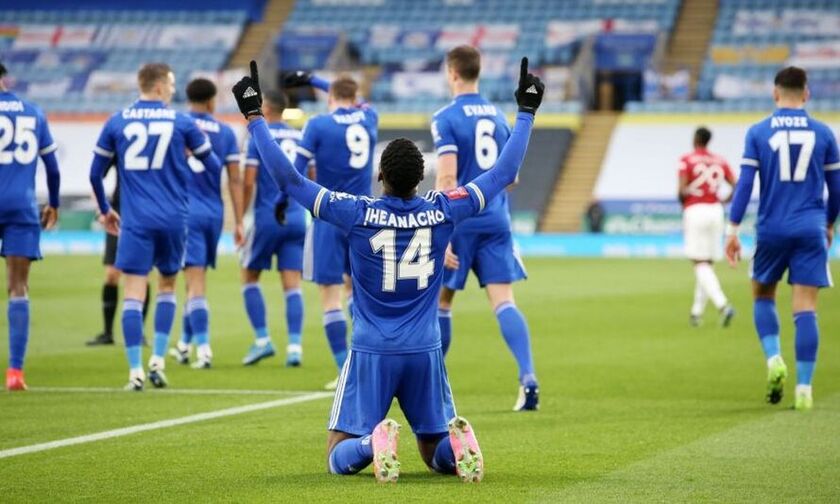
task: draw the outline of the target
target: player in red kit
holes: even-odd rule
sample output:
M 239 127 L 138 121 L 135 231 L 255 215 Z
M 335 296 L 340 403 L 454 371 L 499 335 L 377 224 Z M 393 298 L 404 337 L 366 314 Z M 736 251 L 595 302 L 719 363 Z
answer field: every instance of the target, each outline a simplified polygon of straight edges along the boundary
M 694 326 L 699 326 L 707 303 L 710 299 L 719 312 L 721 325 L 727 328 L 735 312 L 724 294 L 713 268 L 713 262 L 722 258 L 722 237 L 724 229 L 724 211 L 722 203 L 718 193 L 721 183 L 725 182 L 734 187 L 736 180 L 726 160 L 719 156 L 708 151 L 707 146 L 711 138 L 711 131 L 704 127 L 696 129 L 694 137 L 694 151 L 681 157 L 679 167 L 679 198 L 683 206 L 683 219 L 685 254 L 694 265 L 696 281 L 694 299 L 690 314 L 690 323 Z

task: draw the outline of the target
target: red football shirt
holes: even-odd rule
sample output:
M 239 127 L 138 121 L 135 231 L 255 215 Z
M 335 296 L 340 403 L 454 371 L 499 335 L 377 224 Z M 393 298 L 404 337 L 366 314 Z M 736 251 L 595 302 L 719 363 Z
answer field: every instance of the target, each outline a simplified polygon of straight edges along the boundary
M 683 208 L 700 203 L 719 203 L 719 199 L 717 193 L 721 182 L 732 176 L 732 172 L 725 159 L 702 148 L 698 148 L 693 152 L 681 157 L 679 167 L 679 175 L 687 177 L 688 184 L 687 189 L 688 194 L 683 203 Z

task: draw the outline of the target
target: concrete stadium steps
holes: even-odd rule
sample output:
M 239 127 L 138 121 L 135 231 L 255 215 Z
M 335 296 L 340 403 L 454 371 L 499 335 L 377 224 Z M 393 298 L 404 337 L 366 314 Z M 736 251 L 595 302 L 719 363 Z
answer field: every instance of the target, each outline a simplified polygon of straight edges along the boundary
M 295 4 L 294 0 L 268 0 L 262 21 L 258 23 L 252 23 L 245 27 L 244 33 L 236 50 L 230 60 L 227 68 L 247 68 L 250 60 L 258 58 L 266 44 L 269 44 L 288 18 Z
M 693 97 L 698 79 L 706 56 L 713 32 L 718 10 L 718 0 L 683 0 L 679 15 L 675 25 L 665 58 L 664 71 L 673 72 L 683 68 L 688 68 L 691 75 L 690 92 Z
M 589 112 L 583 117 L 581 126 L 576 135 L 562 171 L 556 185 L 546 211 L 542 219 L 540 229 L 545 232 L 578 232 L 581 228 L 581 218 L 592 199 L 592 195 L 611 136 L 620 114 L 619 112 L 606 111 L 604 112 Z

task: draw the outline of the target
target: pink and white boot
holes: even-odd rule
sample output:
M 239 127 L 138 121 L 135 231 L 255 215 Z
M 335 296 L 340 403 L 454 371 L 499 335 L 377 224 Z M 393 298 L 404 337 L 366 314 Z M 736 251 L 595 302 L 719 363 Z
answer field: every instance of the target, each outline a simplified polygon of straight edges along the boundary
M 398 479 L 400 470 L 400 462 L 398 461 L 397 452 L 400 426 L 397 422 L 391 419 L 384 419 L 374 429 L 371 435 L 371 444 L 373 451 L 373 458 L 374 474 L 378 482 L 383 483 L 396 483 Z
M 479 482 L 482 480 L 484 473 L 483 457 L 472 427 L 466 419 L 457 415 L 448 424 L 450 441 L 456 461 L 456 472 L 463 482 Z

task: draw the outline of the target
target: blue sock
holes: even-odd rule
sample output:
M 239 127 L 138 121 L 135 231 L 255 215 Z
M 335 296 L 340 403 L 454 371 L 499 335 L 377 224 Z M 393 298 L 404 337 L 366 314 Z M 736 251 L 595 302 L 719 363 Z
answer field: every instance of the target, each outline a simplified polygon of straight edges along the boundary
M 819 333 L 816 315 L 814 311 L 803 311 L 794 314 L 796 333 L 795 344 L 797 367 L 797 385 L 811 385 L 817 354 L 819 343 Z
M 157 294 L 154 322 L 155 339 L 154 340 L 154 355 L 158 357 L 164 357 L 168 346 L 169 335 L 171 331 L 174 321 L 176 308 L 176 298 L 175 293 L 161 293 Z
M 197 345 L 204 345 L 209 343 L 209 307 L 205 297 L 201 296 L 191 298 L 188 302 L 188 309 L 190 313 L 190 325 L 193 331 L 195 339 Z
M 29 323 L 30 315 L 29 302 L 28 297 L 10 297 L 8 302 L 7 313 L 9 328 L 9 368 L 21 370 L 23 367 L 24 361 L 29 335 Z
M 780 330 L 779 319 L 774 299 L 757 299 L 754 303 L 754 322 L 765 356 L 767 359 L 780 354 Z
M 135 299 L 124 299 L 123 305 L 122 322 L 123 333 L 125 341 L 125 349 L 130 368 L 133 370 L 142 369 L 142 349 L 141 347 L 143 335 L 143 318 L 142 314 L 143 306 L 143 302 Z
M 437 472 L 443 474 L 456 474 L 456 462 L 454 453 L 451 444 L 449 436 L 445 435 L 437 444 L 432 462 L 432 468 Z
M 325 312 L 323 316 L 323 323 L 325 332 L 336 363 L 340 370 L 347 356 L 347 344 L 346 340 L 347 324 L 344 312 L 339 309 Z
M 302 291 L 299 289 L 290 289 L 285 292 L 286 302 L 286 318 L 288 334 L 288 344 L 301 344 L 302 338 L 302 327 L 304 315 L 304 309 Z
M 347 439 L 334 446 L 332 451 L 329 456 L 329 469 L 332 474 L 348 475 L 357 473 L 369 465 L 373 459 L 373 452 L 370 440 L 370 435 L 359 438 Z
M 182 327 L 182 333 L 180 341 L 183 345 L 189 345 L 192 341 L 193 337 L 193 333 L 192 329 L 190 325 L 190 319 L 189 304 L 187 304 L 183 310 Z
M 534 370 L 531 351 L 529 331 L 526 321 L 516 305 L 510 302 L 506 302 L 499 305 L 495 310 L 497 319 L 503 336 L 510 350 L 513 354 L 519 366 L 519 377 L 523 385 L 530 384 L 522 381 L 526 377 L 533 381 Z
M 438 309 L 438 318 L 441 337 L 441 345 L 444 356 L 446 355 L 450 346 L 451 340 L 452 323 L 451 318 L 451 309 Z
M 266 322 L 266 310 L 263 296 L 259 284 L 255 283 L 249 283 L 244 286 L 242 290 L 244 299 L 246 312 L 255 334 L 256 339 L 268 337 Z

